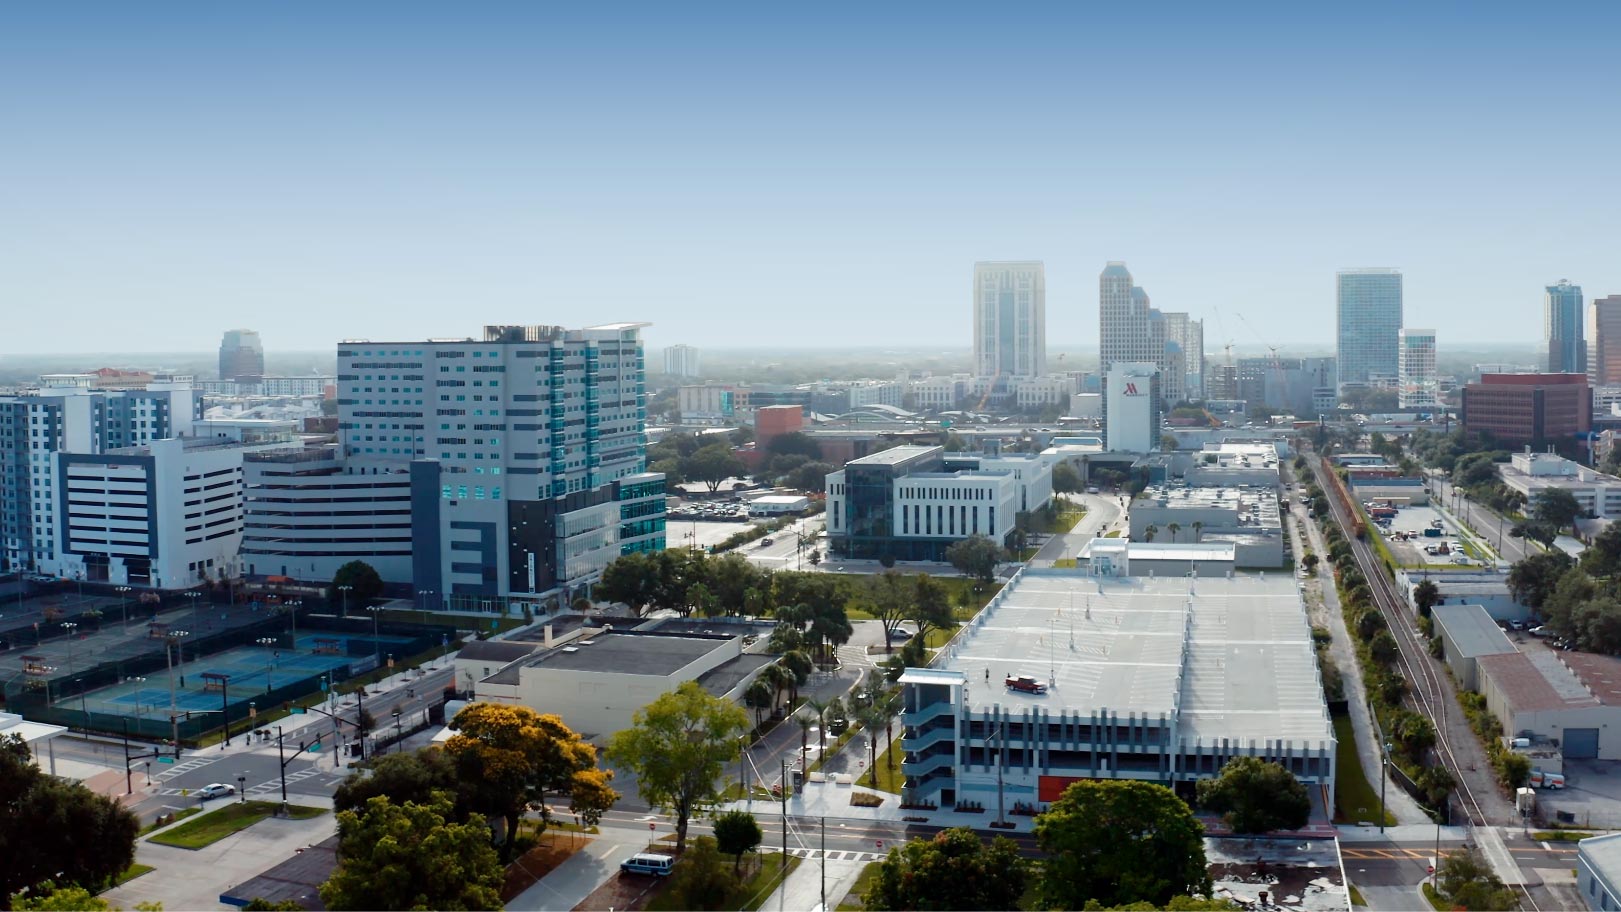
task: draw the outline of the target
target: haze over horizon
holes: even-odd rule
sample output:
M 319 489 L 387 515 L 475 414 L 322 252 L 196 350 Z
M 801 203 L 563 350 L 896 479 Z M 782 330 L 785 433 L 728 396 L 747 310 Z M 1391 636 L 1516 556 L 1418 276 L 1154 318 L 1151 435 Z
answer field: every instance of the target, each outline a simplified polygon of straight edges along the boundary
M 20 353 L 212 350 L 227 327 L 255 327 L 272 350 L 323 351 L 342 338 L 403 339 L 474 334 L 483 323 L 652 322 L 649 345 L 832 349 L 850 340 L 895 339 L 905 348 L 968 345 L 974 260 L 1045 260 L 1050 347 L 1096 345 L 1098 271 L 1123 259 L 1157 306 L 1206 318 L 1207 350 L 1223 344 L 1333 347 L 1334 271 L 1369 264 L 1403 269 L 1407 325 L 1437 327 L 1441 351 L 1536 338 L 1544 286 L 1567 277 L 1592 297 L 1621 292 L 1617 241 L 1615 84 L 1607 41 L 1621 18 L 1615 6 L 1590 5 L 1513 19 L 1402 6 L 1129 9 L 1036 7 L 981 17 L 947 11 L 818 7 L 812 14 L 750 8 L 553 9 L 503 3 L 468 9 L 370 5 L 300 8 L 13 7 L 0 14 L 0 111 L 9 129 L 0 157 L 0 296 L 28 321 L 9 321 L 0 348 Z

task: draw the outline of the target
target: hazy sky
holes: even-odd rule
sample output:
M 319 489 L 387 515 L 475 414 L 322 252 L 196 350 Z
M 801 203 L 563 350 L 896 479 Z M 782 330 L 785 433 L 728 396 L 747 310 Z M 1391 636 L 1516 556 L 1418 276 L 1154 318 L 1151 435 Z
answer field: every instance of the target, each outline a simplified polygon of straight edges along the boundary
M 1242 342 L 1332 341 L 1334 271 L 1343 266 L 1396 265 L 1406 273 L 1408 325 L 1438 327 L 1441 342 L 1526 341 L 1540 334 L 1542 286 L 1567 276 L 1593 296 L 1621 292 L 1621 79 L 1615 62 L 1618 7 L 1391 4 L 1069 4 L 1047 7 L 850 4 L 303 4 L 8 3 L 0 11 L 0 352 L 211 349 L 229 326 L 257 327 L 271 349 L 324 349 L 340 338 L 404 339 L 473 333 L 485 322 L 653 321 L 652 344 L 970 344 L 970 276 L 975 259 L 1044 259 L 1048 270 L 1048 337 L 1054 344 L 1096 342 L 1098 271 L 1122 258 L 1161 309 L 1224 314 L 1225 335 Z M 1207 321 L 1211 349 L 1224 333 Z

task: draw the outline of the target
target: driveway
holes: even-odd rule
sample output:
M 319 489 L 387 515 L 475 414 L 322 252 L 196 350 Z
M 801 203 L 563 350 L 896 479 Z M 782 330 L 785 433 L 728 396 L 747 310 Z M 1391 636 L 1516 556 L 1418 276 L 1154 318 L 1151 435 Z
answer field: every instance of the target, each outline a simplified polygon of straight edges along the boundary
M 1052 536 L 1043 545 L 1030 562 L 1031 566 L 1050 567 L 1059 559 L 1074 559 L 1089 541 L 1117 522 L 1121 515 L 1121 506 L 1117 498 L 1100 495 L 1082 494 L 1064 495 L 1085 507 L 1087 513 L 1069 532 Z

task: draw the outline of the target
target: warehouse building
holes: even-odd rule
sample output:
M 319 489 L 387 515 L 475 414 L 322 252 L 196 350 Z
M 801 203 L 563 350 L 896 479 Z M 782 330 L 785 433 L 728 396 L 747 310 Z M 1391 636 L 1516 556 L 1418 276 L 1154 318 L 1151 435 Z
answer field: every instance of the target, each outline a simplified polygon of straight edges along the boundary
M 1510 654 L 1518 651 L 1492 617 L 1481 605 L 1436 605 L 1431 610 L 1436 632 L 1441 639 L 1444 658 L 1459 685 L 1471 690 L 1478 690 L 1476 660 L 1482 656 Z
M 522 705 L 559 716 L 574 730 L 598 743 L 631 726 L 633 713 L 688 681 L 696 681 L 710 693 L 741 703 L 744 691 L 763 668 L 776 660 L 775 655 L 745 650 L 743 636 L 626 631 L 605 627 L 534 652 L 474 683 L 476 700 Z
M 1176 543 L 1202 543 L 1229 542 L 1234 544 L 1236 567 L 1252 569 L 1279 568 L 1283 563 L 1284 537 L 1276 488 L 1271 486 L 1209 487 L 1159 484 L 1150 486 L 1132 503 L 1129 513 L 1130 538 L 1137 542 Z
M 1524 737 L 1558 747 L 1566 760 L 1595 759 L 1621 759 L 1621 694 L 1610 688 L 1599 694 L 1584 679 L 1602 681 L 1605 675 L 1616 674 L 1621 663 L 1611 657 L 1580 655 L 1576 660 L 1590 666 L 1585 674 L 1578 674 L 1558 653 L 1538 648 L 1531 652 L 1480 656 L 1477 661 L 1479 691 L 1485 698 L 1489 710 L 1498 718 L 1507 736 Z M 1609 663 L 1593 662 L 1609 658 Z
M 907 669 L 903 675 L 904 799 L 947 807 L 964 800 L 995 808 L 1000 784 L 1007 807 L 1020 803 L 1039 809 L 1077 779 L 1135 779 L 1163 783 L 1189 796 L 1196 780 L 1214 777 L 1235 756 L 1256 756 L 1283 764 L 1312 790 L 1317 809 L 1333 807 L 1335 738 L 1323 695 L 1306 613 L 1293 580 L 1285 576 L 1211 579 L 1123 577 L 1047 568 L 1024 568 L 927 668 Z

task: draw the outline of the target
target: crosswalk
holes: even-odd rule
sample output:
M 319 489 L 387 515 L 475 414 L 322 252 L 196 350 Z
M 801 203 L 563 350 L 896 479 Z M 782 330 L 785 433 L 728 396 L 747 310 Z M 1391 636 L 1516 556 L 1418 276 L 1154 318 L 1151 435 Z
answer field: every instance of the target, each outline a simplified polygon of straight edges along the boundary
M 166 780 L 171 779 L 181 774 L 203 768 L 218 761 L 219 757 L 198 757 L 169 767 L 151 778 L 158 780 Z
M 857 861 L 870 862 L 883 860 L 886 856 L 880 853 L 852 851 L 848 850 L 833 850 L 825 853 L 827 859 L 835 861 Z M 822 857 L 824 853 L 818 849 L 797 848 L 790 848 L 788 854 L 804 859 L 813 859 Z M 762 847 L 762 851 L 780 851 L 766 849 Z

